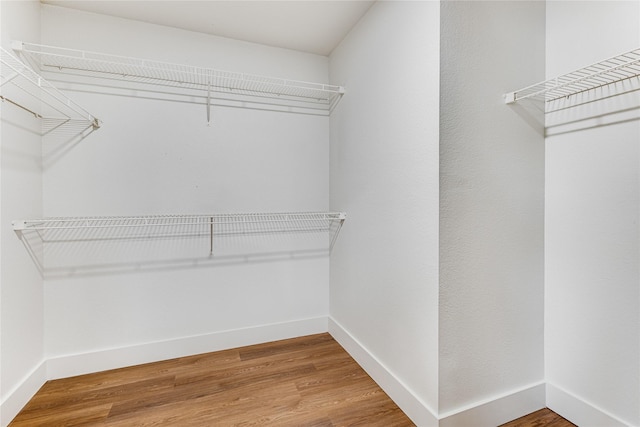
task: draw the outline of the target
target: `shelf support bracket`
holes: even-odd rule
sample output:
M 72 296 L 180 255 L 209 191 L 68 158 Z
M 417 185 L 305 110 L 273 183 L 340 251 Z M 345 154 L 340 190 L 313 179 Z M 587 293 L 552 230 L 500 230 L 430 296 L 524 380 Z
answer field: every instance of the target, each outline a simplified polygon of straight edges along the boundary
M 22 220 L 14 220 L 16 221 L 12 221 L 13 230 L 17 232 L 20 231 L 26 230 L 27 228 L 26 221 Z
M 516 100 L 516 93 L 514 92 L 509 92 L 511 93 L 507 93 L 504 95 L 505 101 L 506 104 L 510 104 L 515 102 Z
M 207 83 L 207 98 L 206 102 L 207 118 L 207 126 L 211 126 L 211 114 L 210 109 L 211 111 L 210 102 L 210 97 L 211 99 L 210 92 L 210 87 L 211 85 L 209 80 Z
M 213 243 L 214 225 L 214 218 L 210 216 L 210 256 L 213 256 Z

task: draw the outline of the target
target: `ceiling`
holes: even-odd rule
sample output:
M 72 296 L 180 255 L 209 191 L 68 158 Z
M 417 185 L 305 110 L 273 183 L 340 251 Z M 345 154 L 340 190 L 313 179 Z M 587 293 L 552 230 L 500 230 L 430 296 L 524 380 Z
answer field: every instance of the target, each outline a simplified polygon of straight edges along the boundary
M 328 56 L 349 31 L 375 2 L 367 0 L 343 0 L 339 1 L 325 0 L 274 1 L 268 0 L 257 1 L 231 0 L 131 0 L 41 0 L 43 3 L 140 21 L 268 45 Z

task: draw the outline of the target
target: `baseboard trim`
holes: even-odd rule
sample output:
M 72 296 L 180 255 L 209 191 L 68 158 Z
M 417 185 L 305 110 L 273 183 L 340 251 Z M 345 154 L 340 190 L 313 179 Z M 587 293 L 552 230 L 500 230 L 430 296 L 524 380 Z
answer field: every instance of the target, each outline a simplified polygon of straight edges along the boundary
M 623 421 L 592 404 L 553 384 L 547 382 L 546 387 L 546 403 L 549 408 L 580 427 L 600 427 L 604 426 L 611 427 L 627 427 L 633 425 Z
M 416 425 L 423 427 L 493 427 L 535 411 L 546 406 L 581 427 L 627 427 L 631 425 L 553 384 L 542 382 L 453 411 L 437 415 L 431 408 L 418 397 L 363 345 L 341 325 L 329 316 L 244 328 L 94 352 L 61 356 L 42 361 L 31 373 L 0 402 L 0 426 L 6 427 L 47 380 L 62 378 L 174 358 L 320 333 L 329 332 L 337 341 L 402 409 Z
M 75 354 L 60 356 L 48 359 L 47 364 L 47 379 L 56 379 L 97 372 L 192 355 L 228 349 L 319 333 L 328 332 L 327 317 L 314 318 L 231 330 L 144 344 L 80 354 Z
M 8 393 L 6 398 L 0 404 L 0 426 L 6 427 L 27 403 L 45 383 L 47 379 L 46 361 L 42 361 L 19 385 Z
M 513 420 L 545 407 L 545 384 L 542 380 L 541 382 L 527 386 L 499 396 L 487 399 L 456 411 L 452 411 L 441 414 L 440 427 L 459 427 L 463 426 L 484 427 L 493 427 Z
M 329 316 L 329 332 L 333 337 L 373 379 L 390 397 L 417 426 L 424 427 L 438 427 L 438 419 L 434 411 L 420 399 L 388 369 L 365 347 L 334 319 Z

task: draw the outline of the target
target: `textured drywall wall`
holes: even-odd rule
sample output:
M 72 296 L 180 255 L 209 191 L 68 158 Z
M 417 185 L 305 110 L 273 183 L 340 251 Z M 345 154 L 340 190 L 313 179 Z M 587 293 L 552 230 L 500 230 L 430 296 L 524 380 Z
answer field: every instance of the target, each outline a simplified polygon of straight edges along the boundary
M 544 76 L 544 2 L 476 2 L 441 2 L 440 137 L 440 189 L 439 410 L 442 417 L 538 383 L 543 380 L 543 245 L 544 170 L 543 115 L 533 106 L 508 106 L 503 103 L 502 94 L 541 80 Z

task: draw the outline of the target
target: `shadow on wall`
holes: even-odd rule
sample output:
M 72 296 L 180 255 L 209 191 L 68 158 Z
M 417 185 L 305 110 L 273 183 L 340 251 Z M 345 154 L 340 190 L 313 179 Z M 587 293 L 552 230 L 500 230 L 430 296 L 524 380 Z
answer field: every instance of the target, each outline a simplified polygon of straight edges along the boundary
M 509 104 L 508 107 L 518 115 L 525 122 L 541 136 L 544 136 L 545 132 L 544 113 L 545 106 L 543 101 L 528 99 Z
M 550 136 L 580 131 L 595 128 L 640 120 L 640 78 L 636 77 L 613 84 L 577 94 L 570 97 L 550 101 L 547 106 L 546 125 L 546 135 Z
M 41 275 L 45 279 L 59 279 L 75 277 L 100 276 L 118 274 L 217 267 L 241 264 L 248 264 L 328 257 L 331 251 L 326 247 L 326 241 L 316 247 L 299 247 L 287 250 L 276 249 L 270 239 L 266 239 L 258 246 L 271 248 L 260 251 L 256 248 L 250 249 L 251 245 L 244 242 L 245 249 L 234 253 L 223 243 L 211 254 L 204 238 L 148 238 L 93 241 L 44 242 L 36 233 L 28 233 L 19 237 Z M 283 246 L 281 239 L 276 246 Z
M 544 136 L 548 137 L 629 122 L 640 121 L 640 76 L 568 96 L 546 101 L 527 99 L 509 105 L 522 119 L 535 129 L 544 132 Z M 544 123 L 540 123 L 540 113 L 544 113 Z
M 90 124 L 88 125 L 86 121 L 78 121 L 70 119 L 61 120 L 53 119 L 42 119 L 43 150 L 42 155 L 42 167 L 45 170 L 51 167 L 67 153 L 80 143 L 97 129 Z
M 289 233 L 259 233 L 218 236 L 213 241 L 208 233 L 185 229 L 180 233 L 164 234 L 148 232 L 124 235 L 112 229 L 98 234 L 85 231 L 60 233 L 45 233 L 37 231 L 17 231 L 18 236 L 44 279 L 54 279 L 187 269 L 208 268 L 242 264 L 247 264 L 329 257 L 330 248 L 326 230 L 322 232 L 300 231 Z
M 26 160 L 30 162 L 35 162 L 39 168 L 41 167 L 45 169 L 52 165 L 74 147 L 96 130 L 91 124 L 87 124 L 85 120 L 38 118 L 39 123 L 33 126 L 29 127 L 3 117 L 2 122 L 10 126 L 23 132 L 27 132 L 32 135 L 43 137 L 43 144 L 42 159 L 33 157 L 26 159 L 23 153 L 5 149 L 5 163 L 10 166 L 16 164 L 21 164 Z

